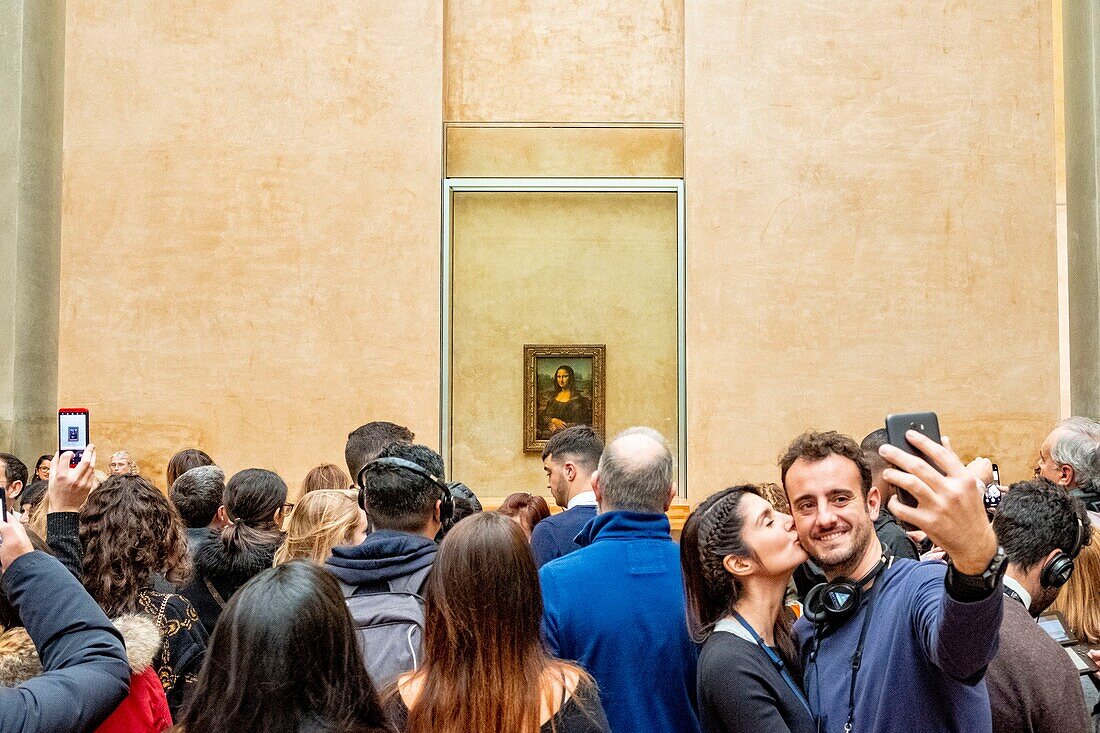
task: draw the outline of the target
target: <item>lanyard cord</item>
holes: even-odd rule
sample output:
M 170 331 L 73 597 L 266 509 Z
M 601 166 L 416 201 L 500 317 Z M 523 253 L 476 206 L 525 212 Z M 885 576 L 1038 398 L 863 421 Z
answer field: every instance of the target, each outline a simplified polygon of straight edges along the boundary
M 1026 607 L 1023 598 L 1014 590 L 1006 585 L 1004 585 L 1002 589 L 1003 595 L 1007 596 L 1013 599 Z
M 738 612 L 734 611 L 733 616 L 752 637 L 755 642 L 766 654 L 792 692 L 806 710 L 807 714 L 813 717 L 809 704 L 801 690 L 792 678 L 783 661 L 772 648 L 767 645 L 755 630 Z
M 845 733 L 851 733 L 853 728 L 856 684 L 858 672 L 861 666 L 864 643 L 873 613 L 875 596 L 869 598 L 866 614 L 864 618 L 855 652 L 852 658 L 852 670 L 850 683 L 848 713 L 847 721 L 844 728 Z

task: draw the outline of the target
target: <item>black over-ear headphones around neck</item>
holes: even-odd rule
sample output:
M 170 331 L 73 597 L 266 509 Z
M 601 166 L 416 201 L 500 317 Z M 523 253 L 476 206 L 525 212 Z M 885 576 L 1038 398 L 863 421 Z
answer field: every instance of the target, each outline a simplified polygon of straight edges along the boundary
M 397 457 L 380 457 L 362 467 L 357 475 L 358 497 L 359 506 L 370 515 L 366 502 L 364 475 L 371 466 L 388 466 L 408 471 L 414 473 L 433 484 L 440 490 L 440 522 L 445 524 L 454 514 L 454 501 L 450 490 L 441 478 L 437 477 L 419 464 Z
M 827 583 L 822 583 L 815 586 L 807 593 L 803 607 L 803 613 L 815 626 L 824 623 L 839 624 L 851 617 L 858 608 L 865 588 L 876 579 L 883 570 L 888 567 L 891 561 L 884 554 L 877 564 L 866 574 L 858 580 L 841 577 Z
M 1040 574 L 1040 582 L 1043 587 L 1050 588 L 1060 588 L 1069 580 L 1075 570 L 1075 560 L 1083 547 L 1086 529 L 1081 519 L 1080 514 L 1075 511 L 1076 533 L 1074 544 L 1070 552 L 1061 550 L 1045 564 Z

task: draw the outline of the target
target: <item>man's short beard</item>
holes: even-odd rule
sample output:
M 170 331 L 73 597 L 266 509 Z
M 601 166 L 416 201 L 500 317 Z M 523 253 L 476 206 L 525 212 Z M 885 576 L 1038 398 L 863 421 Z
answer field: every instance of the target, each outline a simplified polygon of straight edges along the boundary
M 815 557 L 811 557 L 822 569 L 829 578 L 834 579 L 842 577 L 852 578 L 852 574 L 856 571 L 867 549 L 875 535 L 872 522 L 868 521 L 852 527 L 852 532 L 854 539 L 851 552 L 841 559 L 832 563 L 825 563 Z

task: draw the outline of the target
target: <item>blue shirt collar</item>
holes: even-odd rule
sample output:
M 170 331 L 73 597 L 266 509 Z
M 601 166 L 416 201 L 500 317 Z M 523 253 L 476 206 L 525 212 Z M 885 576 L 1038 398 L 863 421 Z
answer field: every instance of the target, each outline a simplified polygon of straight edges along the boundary
M 663 513 L 658 514 L 654 513 L 619 510 L 600 513 L 588 521 L 574 540 L 583 547 L 600 540 L 613 539 L 666 539 L 671 541 L 671 527 L 668 517 Z

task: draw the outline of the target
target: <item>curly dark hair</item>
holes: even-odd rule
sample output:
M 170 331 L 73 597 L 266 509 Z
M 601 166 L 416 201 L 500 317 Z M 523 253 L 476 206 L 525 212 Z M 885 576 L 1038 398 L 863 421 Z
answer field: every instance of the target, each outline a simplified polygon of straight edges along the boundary
M 786 489 L 786 474 L 795 461 L 802 458 L 812 462 L 822 460 L 833 454 L 847 458 L 856 464 L 860 474 L 862 494 L 866 497 L 872 485 L 872 470 L 863 451 L 852 438 L 834 431 L 818 432 L 810 430 L 803 433 L 794 440 L 779 459 L 779 465 L 781 469 L 781 481 Z
M 111 617 L 137 611 L 139 592 L 148 587 L 151 574 L 160 573 L 170 584 L 181 585 L 190 578 L 191 566 L 183 523 L 177 511 L 157 488 L 146 479 L 136 475 L 112 475 L 96 490 L 91 493 L 80 513 L 79 535 L 84 548 L 83 583 L 88 592 Z

